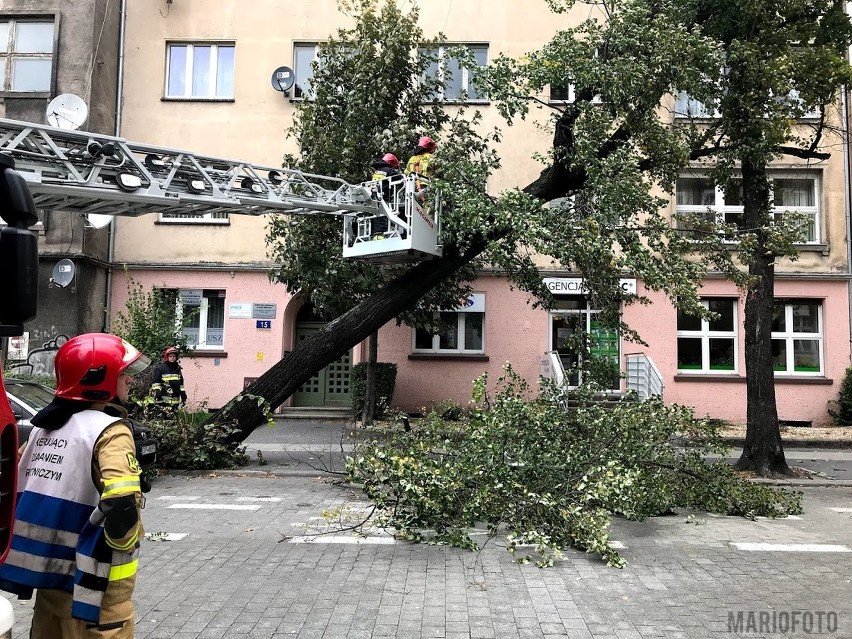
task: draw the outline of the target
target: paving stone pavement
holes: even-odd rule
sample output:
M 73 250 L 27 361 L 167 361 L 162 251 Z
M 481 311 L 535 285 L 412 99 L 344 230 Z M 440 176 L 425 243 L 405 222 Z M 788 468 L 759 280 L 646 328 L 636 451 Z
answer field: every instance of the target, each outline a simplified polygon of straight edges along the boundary
M 362 540 L 345 531 L 317 537 L 311 533 L 328 530 L 322 512 L 340 512 L 345 524 L 366 506 L 360 493 L 325 476 L 169 475 L 157 479 L 143 515 L 147 533 L 157 539 L 165 533 L 186 533 L 177 541 L 146 541 L 143 546 L 136 600 L 138 639 L 282 639 L 348 639 L 380 637 L 493 638 L 560 637 L 628 639 L 815 636 L 852 638 L 852 553 L 750 552 L 733 549 L 731 542 L 840 544 L 852 548 L 852 513 L 829 510 L 852 506 L 850 488 L 806 488 L 805 513 L 798 519 L 748 521 L 740 518 L 680 514 L 641 522 L 614 521 L 612 538 L 625 544 L 626 569 L 607 568 L 596 557 L 571 550 L 553 569 L 518 564 L 493 540 L 480 553 L 395 541 L 374 531 Z M 838 626 L 830 633 L 729 632 L 729 613 L 835 611 Z M 16 603 L 15 637 L 27 637 L 31 615 L 31 603 Z M 229 509 L 207 510 L 210 504 Z

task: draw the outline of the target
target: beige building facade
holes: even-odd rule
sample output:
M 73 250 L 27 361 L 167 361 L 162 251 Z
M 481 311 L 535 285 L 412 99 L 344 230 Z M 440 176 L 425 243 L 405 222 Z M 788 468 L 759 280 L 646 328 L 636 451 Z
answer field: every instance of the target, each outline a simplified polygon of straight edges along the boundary
M 299 85 L 318 42 L 349 22 L 332 0 L 293 4 L 259 0 L 250 4 L 207 0 L 127 2 L 120 136 L 127 139 L 278 168 L 285 153 L 297 151 L 285 134 L 298 104 L 295 88 L 288 97 L 274 90 L 269 79 L 278 66 L 292 67 Z M 626 275 L 627 286 L 652 297 L 655 306 L 627 310 L 625 318 L 649 343 L 641 348 L 596 330 L 595 314 L 576 275 L 556 270 L 545 274 L 560 303 L 552 312 L 534 309 L 498 275 L 482 274 L 466 307 L 455 310 L 458 331 L 433 338 L 391 323 L 381 331 L 379 359 L 399 365 L 394 406 L 411 411 L 448 398 L 466 404 L 473 379 L 484 371 L 496 376 L 506 361 L 534 384 L 539 377 L 543 353 L 555 350 L 568 367 L 576 360 L 562 345 L 576 330 L 588 331 L 625 371 L 627 354 L 649 355 L 662 375 L 666 399 L 695 406 L 698 413 L 742 422 L 745 412 L 743 299 L 729 283 L 710 277 L 702 294 L 723 319 L 714 324 L 684 320 L 665 300 L 646 291 L 641 282 Z M 138 218 L 117 218 L 113 261 L 142 286 L 172 289 L 180 303 L 199 312 L 188 334 L 197 347 L 184 365 L 191 401 L 217 408 L 266 370 L 320 325 L 300 298 L 269 282 L 264 218 L 247 216 L 192 219 L 150 215 Z M 773 334 L 780 417 L 789 422 L 820 424 L 828 422 L 827 405 L 836 395 L 849 358 L 849 274 L 846 157 L 838 143 L 830 160 L 805 166 L 794 162 L 773 168 L 777 203 L 814 218 L 799 260 L 778 265 L 776 330 Z M 427 36 L 442 31 L 450 43 L 470 44 L 484 63 L 502 52 L 517 57 L 542 45 L 556 29 L 588 16 L 588 9 L 561 16 L 549 12 L 545 3 L 434 0 L 421 6 L 421 24 Z M 492 193 L 531 182 L 542 168 L 531 156 L 549 146 L 549 135 L 535 125 L 548 116 L 545 108 L 528 120 L 506 129 L 500 149 L 502 168 L 488 186 Z M 710 206 L 720 218 L 735 220 L 740 206 L 709 185 L 699 165 L 683 174 L 670 213 L 704 213 Z M 348 366 L 364 358 L 361 345 L 303 387 L 288 403 L 298 406 L 348 406 Z M 127 297 L 127 280 L 117 267 L 112 290 L 113 311 L 121 309 Z M 674 119 L 694 113 L 686 96 L 679 96 L 661 112 Z M 494 106 L 484 102 L 479 106 L 487 127 L 503 125 Z

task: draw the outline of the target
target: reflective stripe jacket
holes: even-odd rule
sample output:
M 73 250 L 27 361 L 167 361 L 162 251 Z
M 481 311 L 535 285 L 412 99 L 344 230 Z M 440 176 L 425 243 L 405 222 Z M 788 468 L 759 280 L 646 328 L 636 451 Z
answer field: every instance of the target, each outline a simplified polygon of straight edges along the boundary
M 73 592 L 71 616 L 92 623 L 98 623 L 105 593 L 111 589 L 113 601 L 129 599 L 133 591 L 138 554 L 139 537 L 142 533 L 140 520 L 122 539 L 108 539 L 103 526 L 104 515 L 97 505 L 104 499 L 129 494 L 137 494 L 137 509 L 141 498 L 138 467 L 131 431 L 125 423 L 100 411 L 86 410 L 72 416 L 65 425 L 56 430 L 33 429 L 20 460 L 18 470 L 18 499 L 11 550 L 4 565 L 0 567 L 0 587 L 28 599 L 34 589 L 54 589 Z
M 182 373 L 182 368 L 178 363 L 161 362 L 155 368 L 153 375 L 150 391 L 156 402 L 165 404 L 178 405 L 181 401 L 186 402 L 187 396 L 184 385 L 184 379 Z
M 429 175 L 428 170 L 429 163 L 432 156 L 432 154 L 424 152 L 420 154 L 412 156 L 408 161 L 406 165 L 405 174 L 408 175 L 412 173 L 425 177 Z

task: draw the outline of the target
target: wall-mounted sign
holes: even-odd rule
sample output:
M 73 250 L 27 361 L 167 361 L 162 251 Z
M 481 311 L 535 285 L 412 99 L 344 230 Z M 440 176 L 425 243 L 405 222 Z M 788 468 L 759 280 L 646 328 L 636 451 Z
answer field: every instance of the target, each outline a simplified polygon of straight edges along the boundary
M 201 306 L 203 295 L 203 289 L 179 289 L 178 297 L 181 304 L 187 306 Z
M 585 285 L 583 278 L 544 278 L 543 282 L 552 294 L 557 295 L 585 295 L 589 292 Z M 629 294 L 636 294 L 636 278 L 623 278 L 618 281 L 623 292 Z
M 257 352 L 256 355 L 256 360 L 259 361 L 263 361 L 264 357 L 264 353 L 262 352 Z
M 277 311 L 277 304 L 273 303 L 252 303 L 252 318 L 259 319 L 275 319 Z
M 460 305 L 456 309 L 452 309 L 456 312 L 485 312 L 485 293 L 473 293 Z
M 252 303 L 229 303 L 229 317 L 232 319 L 248 319 L 252 317 Z
M 272 326 L 271 320 L 256 320 L 256 328 L 259 330 L 271 330 Z

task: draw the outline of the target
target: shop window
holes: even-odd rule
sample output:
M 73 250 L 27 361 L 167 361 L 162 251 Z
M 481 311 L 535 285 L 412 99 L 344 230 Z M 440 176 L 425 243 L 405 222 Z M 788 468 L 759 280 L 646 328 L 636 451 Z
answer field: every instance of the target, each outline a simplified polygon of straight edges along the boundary
M 707 299 L 701 301 L 704 307 L 716 315 L 713 319 L 704 319 L 678 310 L 677 323 L 677 367 L 679 371 L 692 373 L 719 374 L 737 373 L 737 350 L 738 338 L 737 334 L 738 324 L 736 299 Z
M 235 48 L 234 44 L 184 43 L 169 43 L 167 47 L 167 60 L 165 97 L 177 99 L 234 99 L 234 62 Z
M 190 348 L 196 350 L 224 350 L 225 291 L 217 289 L 158 289 L 159 296 L 166 300 L 174 300 L 176 311 L 176 320 L 180 326 Z
M 469 299 L 467 304 L 461 309 L 437 312 L 435 318 L 438 331 L 434 333 L 422 328 L 414 329 L 414 351 L 418 353 L 453 354 L 484 354 L 484 294 L 474 294 Z
M 676 224 L 678 229 L 698 239 L 699 224 L 693 221 L 715 224 L 726 224 L 741 228 L 743 215 L 742 180 L 734 180 L 727 192 L 714 184 L 710 176 L 696 175 L 686 175 L 678 178 L 676 185 Z M 771 195 L 775 222 L 780 222 L 787 216 L 795 215 L 800 224 L 800 244 L 815 244 L 820 242 L 819 180 L 814 173 L 772 173 L 770 177 Z M 735 233 L 724 238 L 732 242 L 737 240 Z
M 52 88 L 53 64 L 55 54 L 56 32 L 56 23 L 53 17 L 22 17 L 8 18 L 0 15 L 0 68 L 3 72 L 2 92 L 39 93 L 50 93 Z
M 472 83 L 476 73 L 476 68 L 463 67 L 460 61 L 451 55 L 450 49 L 454 47 L 464 47 L 470 50 L 478 68 L 487 66 L 488 50 L 488 45 L 480 44 L 455 44 L 453 45 L 443 45 L 436 48 L 420 50 L 431 54 L 435 59 L 431 63 L 426 73 L 429 77 L 439 77 L 445 85 L 442 91 L 434 96 L 435 101 L 455 101 L 462 100 L 466 94 L 467 101 L 485 102 L 487 97 L 479 95 Z
M 776 300 L 773 310 L 772 337 L 772 347 L 773 367 L 776 375 L 823 375 L 824 368 L 823 357 L 823 331 L 822 302 L 815 300 Z

